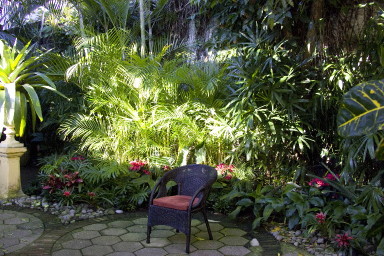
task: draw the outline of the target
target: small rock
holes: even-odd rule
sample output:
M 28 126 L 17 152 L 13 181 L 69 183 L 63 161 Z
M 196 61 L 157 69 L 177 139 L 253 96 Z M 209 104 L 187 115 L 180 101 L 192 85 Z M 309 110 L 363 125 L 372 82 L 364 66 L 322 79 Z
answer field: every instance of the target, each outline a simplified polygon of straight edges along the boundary
M 324 242 L 324 238 L 318 238 L 316 242 L 319 244 L 323 244 Z
M 259 241 L 255 238 L 254 238 L 250 241 L 250 245 L 253 247 L 255 247 L 260 246 L 260 245 Z
M 280 241 L 284 238 L 280 235 L 277 235 L 275 238 L 279 241 Z
M 117 214 L 122 214 L 123 212 L 123 210 L 119 210 L 119 209 L 115 211 Z
M 295 231 L 294 235 L 297 236 L 298 236 L 302 234 L 301 230 L 296 230 L 298 231 Z
M 297 246 L 300 244 L 298 242 L 294 242 L 294 246 L 298 247 Z
M 271 232 L 272 235 L 276 237 L 279 233 L 278 231 L 273 231 L 275 232 Z
M 105 211 L 105 214 L 110 215 L 116 214 L 115 213 L 114 209 L 108 209 Z

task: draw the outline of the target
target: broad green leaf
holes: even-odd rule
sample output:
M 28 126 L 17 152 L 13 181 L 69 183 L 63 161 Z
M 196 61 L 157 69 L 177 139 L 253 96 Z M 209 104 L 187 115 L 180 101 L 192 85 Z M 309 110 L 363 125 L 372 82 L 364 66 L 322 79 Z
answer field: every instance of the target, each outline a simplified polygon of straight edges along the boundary
M 293 201 L 293 202 L 298 203 L 302 203 L 304 200 L 302 196 L 303 195 L 298 194 L 300 193 L 295 192 L 291 192 L 293 191 L 286 193 L 287 197 Z
M 23 136 L 24 134 L 25 129 L 27 120 L 27 100 L 25 94 L 21 93 L 20 98 L 20 112 L 21 116 L 20 125 L 19 136 Z
M 20 92 L 18 91 L 16 91 L 15 102 L 15 111 L 13 119 L 14 121 L 14 128 L 17 136 L 21 136 L 19 134 L 20 129 L 21 117 L 21 112 L 19 111 L 21 106 L 20 97 Z
M 41 122 L 43 120 L 41 107 L 39 99 L 34 89 L 31 85 L 27 84 L 23 84 L 22 87 L 27 91 L 29 98 L 31 107 L 32 107 L 34 111 L 31 112 L 34 112 L 39 118 Z
M 271 204 L 268 204 L 264 209 L 263 214 L 263 218 L 266 222 L 272 213 L 273 211 L 273 208 Z
M 36 88 L 43 88 L 51 91 L 61 96 L 66 99 L 67 99 L 69 98 L 65 96 L 65 95 L 58 91 L 56 89 L 46 85 L 42 84 L 34 84 L 33 87 Z
M 296 216 L 289 218 L 288 223 L 288 227 L 289 229 L 293 229 L 298 223 L 299 225 L 299 220 L 300 220 L 298 216 L 296 214 Z
M 237 206 L 237 208 L 228 215 L 231 219 L 235 219 L 240 212 L 242 208 L 242 206 Z
M 341 136 L 345 137 L 358 136 L 366 134 L 370 134 L 383 129 L 384 125 L 384 80 L 377 80 L 375 81 L 366 82 L 356 86 L 344 95 L 342 104 L 337 117 L 338 131 Z
M 324 200 L 318 197 L 310 197 L 312 198 L 308 201 L 313 205 L 319 207 L 324 206 Z
M 375 154 L 377 159 L 380 160 L 384 160 L 384 139 L 382 139 L 378 146 Z
M 376 255 L 379 255 L 377 256 L 382 255 L 380 256 L 384 255 L 384 236 L 383 239 L 382 237 L 378 246 L 377 245 Z
M 254 204 L 254 202 L 248 198 L 244 198 L 242 199 L 236 203 L 237 204 L 235 205 L 248 207 Z
M 259 227 L 261 223 L 262 217 L 259 217 L 255 219 L 252 224 L 252 229 L 255 229 Z
M 19 63 L 23 62 L 26 57 L 31 50 L 33 48 L 29 48 L 29 46 L 31 42 L 28 42 L 18 54 L 16 58 L 12 61 L 11 65 L 11 69 L 14 70 Z M 15 43 L 14 50 L 16 50 L 16 41 Z

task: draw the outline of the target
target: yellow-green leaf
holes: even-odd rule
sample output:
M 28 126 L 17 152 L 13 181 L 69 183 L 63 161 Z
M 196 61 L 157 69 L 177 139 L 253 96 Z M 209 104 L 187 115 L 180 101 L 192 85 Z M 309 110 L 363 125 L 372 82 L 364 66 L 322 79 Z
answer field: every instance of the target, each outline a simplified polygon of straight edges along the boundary
M 383 129 L 384 119 L 384 80 L 376 80 L 363 83 L 356 86 L 344 95 L 342 104 L 337 117 L 338 131 L 341 136 L 345 137 L 358 136 L 366 134 L 370 134 Z

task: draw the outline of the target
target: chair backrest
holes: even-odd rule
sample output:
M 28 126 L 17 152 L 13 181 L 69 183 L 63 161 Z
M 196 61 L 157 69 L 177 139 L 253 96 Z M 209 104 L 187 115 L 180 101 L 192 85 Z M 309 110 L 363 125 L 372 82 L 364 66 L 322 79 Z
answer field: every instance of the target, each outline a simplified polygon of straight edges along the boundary
M 187 165 L 176 168 L 166 173 L 163 177 L 163 182 L 167 183 L 168 181 L 173 180 L 179 185 L 179 195 L 186 195 L 190 196 L 194 195 L 197 190 L 202 187 L 209 187 L 216 181 L 217 177 L 217 170 L 214 168 L 206 165 L 198 164 L 190 164 L 192 165 Z

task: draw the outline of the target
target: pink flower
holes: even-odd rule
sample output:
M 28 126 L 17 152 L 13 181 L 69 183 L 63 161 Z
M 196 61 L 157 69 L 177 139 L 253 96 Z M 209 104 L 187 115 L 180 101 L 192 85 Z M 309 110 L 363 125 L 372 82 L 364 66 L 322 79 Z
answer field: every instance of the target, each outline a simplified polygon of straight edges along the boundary
M 225 178 L 223 179 L 227 180 L 231 180 L 232 179 L 232 175 L 229 174 L 223 177 Z
M 141 167 L 147 164 L 147 162 L 139 160 L 140 161 L 132 161 L 130 162 L 131 166 L 129 169 L 132 170 L 137 171 L 141 169 Z
M 151 172 L 147 170 L 143 170 L 142 172 L 147 175 L 150 175 L 151 173 Z
M 326 214 L 325 214 L 322 212 L 318 213 L 315 215 L 315 217 L 317 222 L 321 224 L 325 223 L 326 218 Z
M 329 173 L 323 178 L 330 180 L 336 180 L 336 176 L 338 179 L 340 176 L 336 174 L 336 175 L 331 174 L 333 173 Z
M 85 160 L 85 157 L 84 157 L 80 155 L 79 156 L 75 156 L 70 159 L 73 161 L 78 161 L 76 160 L 81 161 Z
M 48 185 L 44 186 L 43 185 L 43 189 L 51 189 L 52 187 Z
M 64 196 L 69 197 L 71 194 L 72 193 L 68 191 L 64 191 L 63 194 Z
M 222 175 L 226 175 L 227 173 L 228 172 L 233 173 L 235 168 L 235 166 L 233 165 L 229 165 L 222 163 L 216 166 L 216 170 Z
M 162 167 L 164 171 L 167 171 L 171 169 L 171 167 L 167 165 L 166 165 Z
M 345 233 L 343 234 L 337 234 L 335 240 L 337 243 L 338 247 L 348 247 L 350 244 L 349 240 L 351 240 L 354 238 L 349 236 Z
M 88 196 L 90 197 L 94 197 L 97 195 L 93 192 L 88 192 Z
M 311 186 L 318 187 L 322 187 L 329 186 L 329 184 L 320 179 L 316 178 L 312 179 L 308 184 Z

